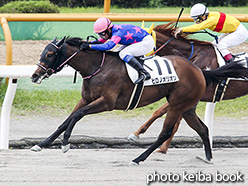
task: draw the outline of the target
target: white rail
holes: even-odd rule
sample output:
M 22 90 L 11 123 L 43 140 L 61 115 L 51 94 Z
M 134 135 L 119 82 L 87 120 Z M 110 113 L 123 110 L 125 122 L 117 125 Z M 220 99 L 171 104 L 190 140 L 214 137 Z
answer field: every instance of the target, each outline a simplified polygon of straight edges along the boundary
M 9 135 L 10 117 L 11 109 L 13 101 L 17 87 L 18 78 L 31 77 L 31 76 L 37 68 L 37 66 L 35 65 L 0 65 L 0 77 L 4 77 L 9 78 L 9 82 L 8 86 L 2 106 L 1 116 L 0 131 L 0 149 L 8 149 L 9 147 Z M 214 112 L 215 104 L 209 103 L 207 103 L 207 106 L 205 112 L 205 123 L 209 128 L 209 135 L 211 144 L 212 146 L 212 130 L 213 126 Z M 67 67 L 57 74 L 52 75 L 58 77 L 73 77 L 74 75 L 75 70 L 70 67 Z
M 8 149 L 9 147 L 9 135 L 10 117 L 11 109 L 14 97 L 16 92 L 18 79 L 19 78 L 31 77 L 31 76 L 37 68 L 37 66 L 35 65 L 0 65 L 0 77 L 10 78 L 9 79 L 9 81 L 7 91 L 6 91 L 4 100 L 2 105 L 0 129 L 0 149 Z M 75 72 L 75 70 L 70 67 L 66 67 L 68 68 L 61 69 L 63 70 L 57 74 L 52 75 L 58 77 L 73 77 Z M 30 82 L 31 84 L 31 79 Z

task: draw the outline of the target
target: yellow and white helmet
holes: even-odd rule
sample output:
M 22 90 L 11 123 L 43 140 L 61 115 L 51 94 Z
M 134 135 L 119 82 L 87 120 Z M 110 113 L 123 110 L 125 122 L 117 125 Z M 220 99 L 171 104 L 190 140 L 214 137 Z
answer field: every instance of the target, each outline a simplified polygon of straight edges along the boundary
M 196 4 L 191 8 L 190 15 L 194 20 L 198 18 L 199 17 L 201 17 L 205 15 L 208 15 L 209 11 L 207 7 L 203 4 L 199 3 Z

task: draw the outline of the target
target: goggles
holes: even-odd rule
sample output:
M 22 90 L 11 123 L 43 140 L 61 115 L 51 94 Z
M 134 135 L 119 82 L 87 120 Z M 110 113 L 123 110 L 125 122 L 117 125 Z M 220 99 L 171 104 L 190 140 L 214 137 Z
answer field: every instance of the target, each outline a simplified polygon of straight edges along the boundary
M 197 18 L 193 18 L 194 22 L 199 23 L 197 22 L 203 21 L 203 20 L 202 16 L 198 16 Z
M 104 36 L 103 37 L 108 33 L 105 31 L 97 34 L 100 36 Z

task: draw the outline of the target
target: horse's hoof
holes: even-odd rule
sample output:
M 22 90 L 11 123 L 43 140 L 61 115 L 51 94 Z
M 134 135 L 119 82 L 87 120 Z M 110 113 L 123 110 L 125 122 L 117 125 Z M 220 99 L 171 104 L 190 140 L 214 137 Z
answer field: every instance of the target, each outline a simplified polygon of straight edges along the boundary
M 129 163 L 131 164 L 130 165 L 134 166 L 138 166 L 140 164 L 138 163 L 137 163 L 133 161 Z
M 154 152 L 157 152 L 155 153 L 165 154 L 168 152 L 160 149 Z
M 62 152 L 65 153 L 68 151 L 69 151 L 70 147 L 70 144 L 64 145 L 66 146 L 62 145 L 62 146 L 61 149 L 62 147 Z
M 132 134 L 126 139 L 133 141 L 137 141 L 139 138 L 140 137 L 134 134 Z
M 202 158 L 198 156 L 196 156 L 196 159 L 200 160 L 208 164 L 213 164 L 213 160 L 212 162 L 211 159 L 209 160 L 206 158 Z
M 31 148 L 30 149 L 31 151 L 38 152 L 42 150 L 42 148 L 40 146 L 36 145 Z

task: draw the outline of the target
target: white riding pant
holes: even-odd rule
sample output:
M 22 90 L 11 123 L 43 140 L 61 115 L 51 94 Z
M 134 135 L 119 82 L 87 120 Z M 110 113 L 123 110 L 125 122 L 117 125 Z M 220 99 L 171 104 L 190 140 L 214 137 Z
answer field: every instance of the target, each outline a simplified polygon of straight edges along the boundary
M 225 56 L 230 53 L 228 49 L 229 48 L 240 44 L 246 41 L 248 37 L 248 31 L 245 26 L 241 23 L 235 31 L 231 33 L 225 33 L 221 35 L 218 39 L 218 45 L 215 40 L 211 43 L 217 47 L 222 55 Z
M 146 35 L 148 36 L 144 37 L 142 41 L 135 43 L 131 44 L 127 46 L 119 52 L 119 55 L 122 60 L 123 60 L 126 55 L 135 56 L 141 56 L 151 52 L 155 47 L 154 40 L 152 36 L 150 35 Z

